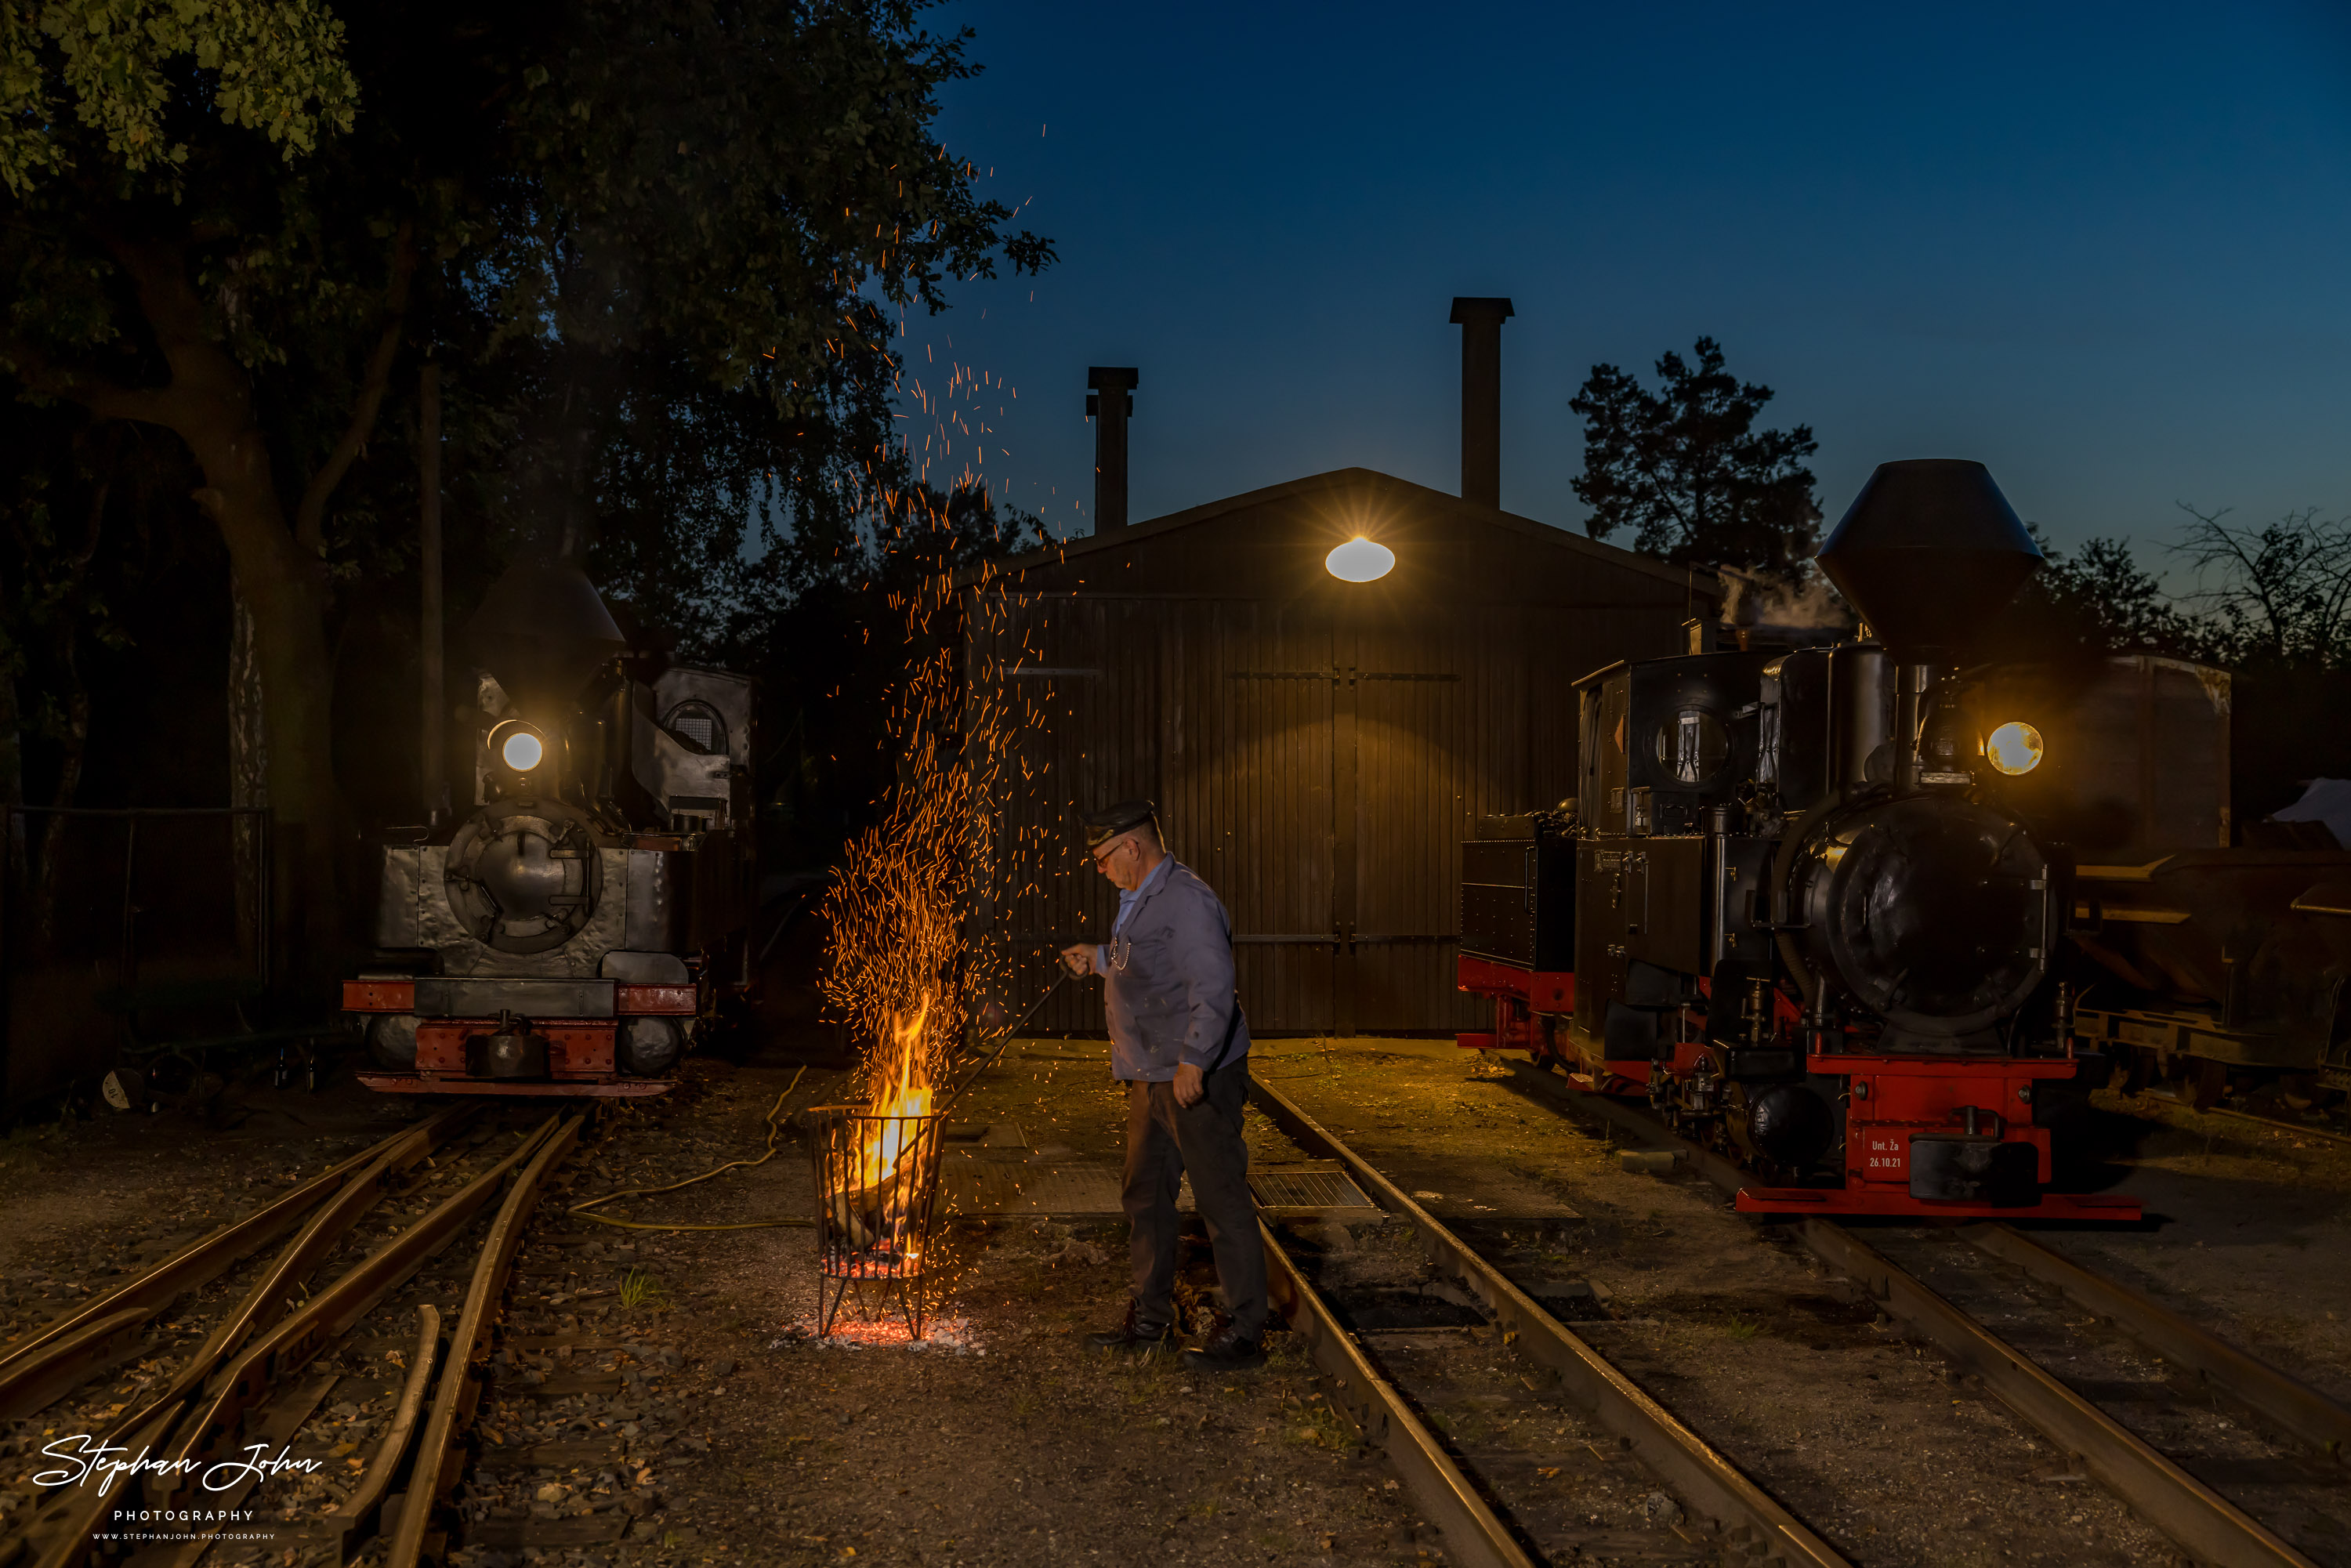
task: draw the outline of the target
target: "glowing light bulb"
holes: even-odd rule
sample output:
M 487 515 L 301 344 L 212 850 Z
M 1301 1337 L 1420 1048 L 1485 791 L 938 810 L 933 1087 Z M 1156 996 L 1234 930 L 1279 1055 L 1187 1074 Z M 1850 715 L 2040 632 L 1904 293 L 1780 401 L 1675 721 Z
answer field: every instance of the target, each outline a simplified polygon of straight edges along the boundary
M 1353 582 L 1368 582 L 1385 577 L 1395 568 L 1396 557 L 1387 547 L 1360 536 L 1333 548 L 1326 556 L 1325 566 L 1332 575 L 1343 580 Z
M 526 730 L 518 730 L 505 740 L 501 749 L 502 758 L 508 768 L 518 773 L 528 773 L 538 766 L 544 758 L 544 747 L 539 737 Z
M 2011 776 L 2019 776 L 2033 770 L 2043 759 L 2044 748 L 2043 737 L 2035 727 L 2022 721 L 2010 721 L 1996 727 L 1986 739 L 1985 756 L 1999 771 Z

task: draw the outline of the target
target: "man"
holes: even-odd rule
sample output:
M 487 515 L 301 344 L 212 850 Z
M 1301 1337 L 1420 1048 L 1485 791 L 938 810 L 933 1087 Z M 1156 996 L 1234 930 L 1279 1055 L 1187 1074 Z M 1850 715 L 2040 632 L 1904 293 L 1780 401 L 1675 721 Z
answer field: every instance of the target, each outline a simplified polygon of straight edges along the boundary
M 1243 1118 L 1249 1086 L 1249 1033 L 1237 998 L 1229 918 L 1212 889 L 1165 850 L 1154 802 L 1124 801 L 1084 817 L 1087 843 L 1096 868 L 1120 890 L 1119 909 L 1108 943 L 1068 946 L 1061 955 L 1072 975 L 1104 977 L 1114 1077 L 1128 1084 L 1128 1124 L 1123 1206 L 1131 1221 L 1131 1298 L 1121 1327 L 1089 1336 L 1089 1345 L 1110 1352 L 1142 1353 L 1171 1348 L 1179 1179 L 1189 1173 L 1196 1205 L 1207 1228 L 1229 1322 L 1201 1346 L 1183 1352 L 1184 1363 L 1196 1370 L 1227 1372 L 1262 1364 L 1260 1337 L 1267 1312 L 1265 1264 L 1253 1197 L 1248 1184 Z

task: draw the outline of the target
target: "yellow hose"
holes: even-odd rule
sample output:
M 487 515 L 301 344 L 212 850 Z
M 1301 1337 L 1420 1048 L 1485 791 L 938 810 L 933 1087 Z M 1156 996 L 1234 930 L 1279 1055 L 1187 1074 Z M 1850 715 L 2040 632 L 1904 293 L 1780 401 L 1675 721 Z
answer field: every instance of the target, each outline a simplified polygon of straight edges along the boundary
M 569 1215 L 619 1228 L 660 1231 L 722 1231 L 779 1227 L 812 1227 L 813 1217 L 787 1217 L 726 1224 L 694 1223 L 662 1224 L 624 1220 L 586 1211 L 621 1197 L 670 1193 L 689 1186 L 737 1167 L 754 1167 L 766 1163 L 777 1151 L 777 1144 L 781 1129 L 777 1119 L 787 1099 L 794 1092 L 807 1067 L 800 1067 L 767 1115 L 768 1136 L 766 1152 L 756 1159 L 734 1160 L 677 1183 L 653 1188 L 622 1188 L 569 1207 Z

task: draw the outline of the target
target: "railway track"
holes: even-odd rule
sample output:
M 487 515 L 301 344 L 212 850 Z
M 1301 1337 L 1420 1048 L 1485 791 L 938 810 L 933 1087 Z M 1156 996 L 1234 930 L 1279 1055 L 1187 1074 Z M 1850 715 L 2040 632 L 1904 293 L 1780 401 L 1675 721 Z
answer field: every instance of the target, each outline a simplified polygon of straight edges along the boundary
M 2351 1481 L 2342 1462 L 2351 1452 L 2351 1413 L 2312 1388 L 2126 1287 L 2085 1269 L 2006 1225 L 1872 1228 L 1869 1241 L 1855 1229 L 1813 1217 L 1788 1227 L 1802 1248 L 1956 1364 L 2199 1563 L 2236 1565 L 2351 1563 Z M 1635 1143 L 1666 1152 L 1727 1197 L 1743 1178 L 1731 1161 L 1676 1135 L 1633 1106 L 1576 1090 L 1555 1072 L 1512 1061 L 1514 1087 Z
M 222 1543 L 265 1542 L 273 1558 L 291 1547 L 300 1560 L 341 1563 L 357 1541 L 383 1535 L 392 1568 L 439 1558 L 457 1517 L 449 1504 L 473 1447 L 473 1430 L 523 1235 L 549 1177 L 580 1142 L 586 1114 L 576 1111 L 501 1126 L 498 1107 L 445 1108 L 357 1154 L 0 1348 L 0 1415 L 44 1414 L 45 1432 L 68 1434 L 29 1457 L 39 1500 L 0 1540 L 0 1568 L 73 1568 L 123 1554 L 145 1568 L 185 1568 Z M 134 1357 L 140 1366 L 111 1400 L 86 1385 Z M 461 1279 L 439 1257 L 467 1238 L 473 1248 Z
M 1511 1280 L 1501 1266 L 1430 1214 L 1418 1202 L 1270 1084 L 1256 1082 L 1251 1102 L 1310 1156 L 1337 1162 L 1378 1207 L 1412 1226 L 1434 1279 L 1482 1317 L 1454 1333 L 1352 1331 L 1342 1322 L 1348 1289 L 1270 1225 L 1264 1228 L 1273 1301 L 1334 1384 L 1334 1399 L 1369 1444 L 1383 1448 L 1424 1514 L 1442 1531 L 1455 1562 L 1516 1568 L 1585 1556 L 1649 1562 L 1711 1563 L 1729 1559 L 1831 1568 L 1847 1560 Z M 1601 1496 L 1616 1501 L 1615 1518 L 1593 1507 Z M 1623 1502 L 1635 1498 L 1640 1520 L 1623 1520 Z M 1578 1471 L 1566 1486 L 1531 1484 L 1556 1482 L 1563 1468 Z

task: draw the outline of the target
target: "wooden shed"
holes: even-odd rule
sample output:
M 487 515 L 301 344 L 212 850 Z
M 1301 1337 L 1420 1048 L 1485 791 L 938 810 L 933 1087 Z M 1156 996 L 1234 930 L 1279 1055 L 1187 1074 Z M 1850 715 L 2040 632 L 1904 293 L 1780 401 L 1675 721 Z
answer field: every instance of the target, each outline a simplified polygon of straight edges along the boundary
M 979 876 L 970 931 L 1040 986 L 1058 946 L 1106 935 L 1116 894 L 1086 862 L 1078 813 L 1121 798 L 1156 800 L 1172 851 L 1217 889 L 1233 915 L 1242 1001 L 1258 1033 L 1450 1032 L 1479 1021 L 1455 986 L 1458 846 L 1475 816 L 1533 810 L 1570 793 L 1576 756 L 1574 679 L 1613 661 L 1682 652 L 1687 621 L 1718 612 L 1717 580 L 1481 504 L 1358 467 L 1258 490 L 1029 555 L 960 582 L 968 679 L 975 702 L 999 704 L 1013 734 L 992 789 L 998 832 Z M 1332 547 L 1361 535 L 1395 551 L 1394 570 L 1374 582 L 1340 581 L 1324 566 Z M 1059 998 L 1038 1028 L 1101 1031 L 1101 1002 L 1092 988 Z

